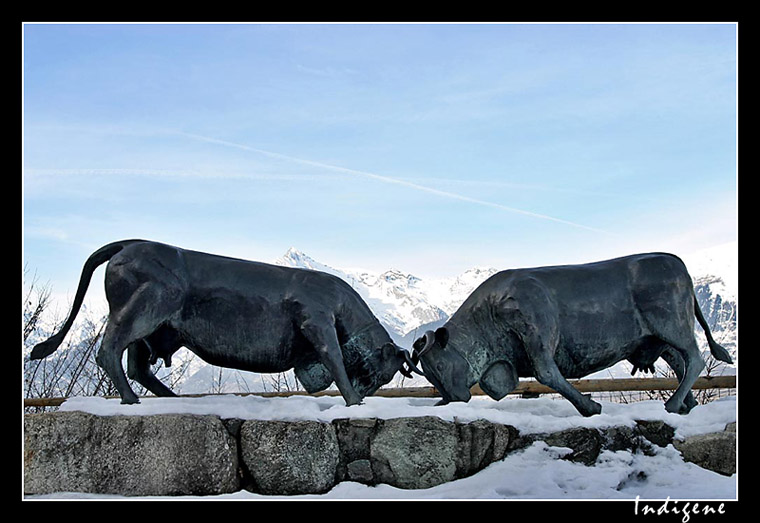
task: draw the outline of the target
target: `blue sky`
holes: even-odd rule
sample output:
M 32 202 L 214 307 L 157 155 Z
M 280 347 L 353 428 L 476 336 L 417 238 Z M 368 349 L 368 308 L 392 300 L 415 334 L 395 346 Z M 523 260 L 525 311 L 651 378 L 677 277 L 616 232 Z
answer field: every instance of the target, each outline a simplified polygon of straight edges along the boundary
M 454 275 L 472 266 L 511 267 L 589 261 L 655 249 L 683 254 L 737 239 L 737 25 L 724 24 L 26 24 L 23 33 L 23 241 L 25 266 L 58 292 L 73 295 L 83 262 L 95 248 L 114 240 L 139 237 L 247 259 L 271 261 L 293 246 L 330 265 L 381 270 L 393 267 L 425 277 Z

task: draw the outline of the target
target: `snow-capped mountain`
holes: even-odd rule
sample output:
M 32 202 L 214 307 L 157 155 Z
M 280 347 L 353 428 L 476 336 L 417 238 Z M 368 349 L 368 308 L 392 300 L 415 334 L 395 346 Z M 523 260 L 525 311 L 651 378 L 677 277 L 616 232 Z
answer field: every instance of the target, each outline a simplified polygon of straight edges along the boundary
M 696 281 L 706 278 L 711 280 L 710 284 L 716 292 L 734 298 L 738 298 L 738 242 L 732 242 L 709 248 L 703 249 L 682 257 L 696 285 Z
M 726 291 L 726 286 L 722 278 L 712 275 L 708 275 L 694 279 L 694 285 L 698 303 L 716 341 L 725 347 L 735 358 L 737 342 L 737 301 L 734 295 Z M 697 330 L 697 338 L 700 342 L 700 346 L 704 346 L 700 337 L 699 330 Z
M 734 242 L 698 251 L 683 258 L 692 277 L 698 303 L 716 341 L 725 347 L 736 361 L 737 352 L 738 312 L 738 244 Z M 697 341 L 706 350 L 706 343 L 699 327 L 697 327 Z
M 338 276 L 352 286 L 366 302 L 397 343 L 423 326 L 442 324 L 459 306 L 475 287 L 497 271 L 491 268 L 477 268 L 469 270 L 456 277 L 443 279 L 422 280 L 414 275 L 393 268 L 381 273 L 360 270 L 338 269 L 317 261 L 295 248 L 290 248 L 283 256 L 274 261 L 277 265 L 318 270 Z

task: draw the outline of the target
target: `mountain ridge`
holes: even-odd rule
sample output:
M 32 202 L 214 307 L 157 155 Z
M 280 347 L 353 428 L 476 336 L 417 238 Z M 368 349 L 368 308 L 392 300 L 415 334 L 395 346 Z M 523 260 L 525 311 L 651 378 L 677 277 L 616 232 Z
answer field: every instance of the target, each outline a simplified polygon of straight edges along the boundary
M 298 249 L 291 246 L 282 257 L 275 259 L 274 264 L 282 266 L 319 270 L 339 277 L 351 285 L 360 295 L 395 339 L 402 339 L 421 326 L 447 319 L 473 290 L 489 276 L 496 273 L 498 269 L 478 267 L 470 269 L 455 277 L 426 280 L 396 268 L 391 268 L 383 272 L 377 272 L 360 269 L 339 269 L 315 260 Z

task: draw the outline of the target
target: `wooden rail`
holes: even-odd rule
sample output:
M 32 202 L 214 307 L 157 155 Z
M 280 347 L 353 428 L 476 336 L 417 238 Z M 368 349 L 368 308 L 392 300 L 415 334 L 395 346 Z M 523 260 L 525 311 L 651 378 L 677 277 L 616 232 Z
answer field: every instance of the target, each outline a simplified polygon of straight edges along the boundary
M 592 379 L 570 380 L 571 384 L 581 393 L 600 392 L 674 390 L 678 387 L 678 380 L 674 378 L 619 378 L 617 379 Z M 381 397 L 441 397 L 435 387 L 407 387 L 405 388 L 381 388 L 373 395 Z M 736 375 L 728 375 L 727 376 L 699 377 L 691 389 L 695 390 L 729 388 L 736 388 Z M 516 389 L 509 393 L 515 395 L 527 395 L 557 393 L 552 389 L 535 381 L 521 381 Z M 38 407 L 59 406 L 68 398 L 24 398 L 24 407 Z M 265 392 L 235 393 L 242 396 L 253 395 L 263 397 L 281 397 L 297 395 L 310 395 L 304 391 L 292 391 L 288 392 Z M 340 396 L 339 390 L 326 390 L 312 395 L 317 396 Z M 475 385 L 471 390 L 473 395 L 485 395 L 479 386 Z M 192 395 L 183 395 L 180 397 L 196 397 L 209 396 L 214 394 L 196 394 Z

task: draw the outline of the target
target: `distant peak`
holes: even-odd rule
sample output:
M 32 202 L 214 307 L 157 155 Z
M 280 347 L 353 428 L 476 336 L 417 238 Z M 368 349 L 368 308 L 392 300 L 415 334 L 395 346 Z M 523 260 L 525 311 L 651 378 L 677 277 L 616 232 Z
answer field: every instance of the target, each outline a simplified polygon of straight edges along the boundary
M 275 261 L 275 263 L 280 265 L 301 266 L 310 265 L 316 263 L 314 260 L 302 251 L 294 247 L 290 247 L 280 258 Z
M 283 256 L 283 259 L 300 260 L 311 260 L 313 259 L 302 251 L 294 247 L 290 247 Z
M 382 273 L 381 277 L 387 281 L 394 281 L 405 280 L 410 283 L 421 280 L 412 274 L 406 273 L 396 268 L 392 268 Z
M 483 273 L 494 272 L 497 270 L 491 267 L 477 266 L 479 267 L 474 267 L 469 269 L 464 272 L 468 273 L 472 273 L 476 274 Z

